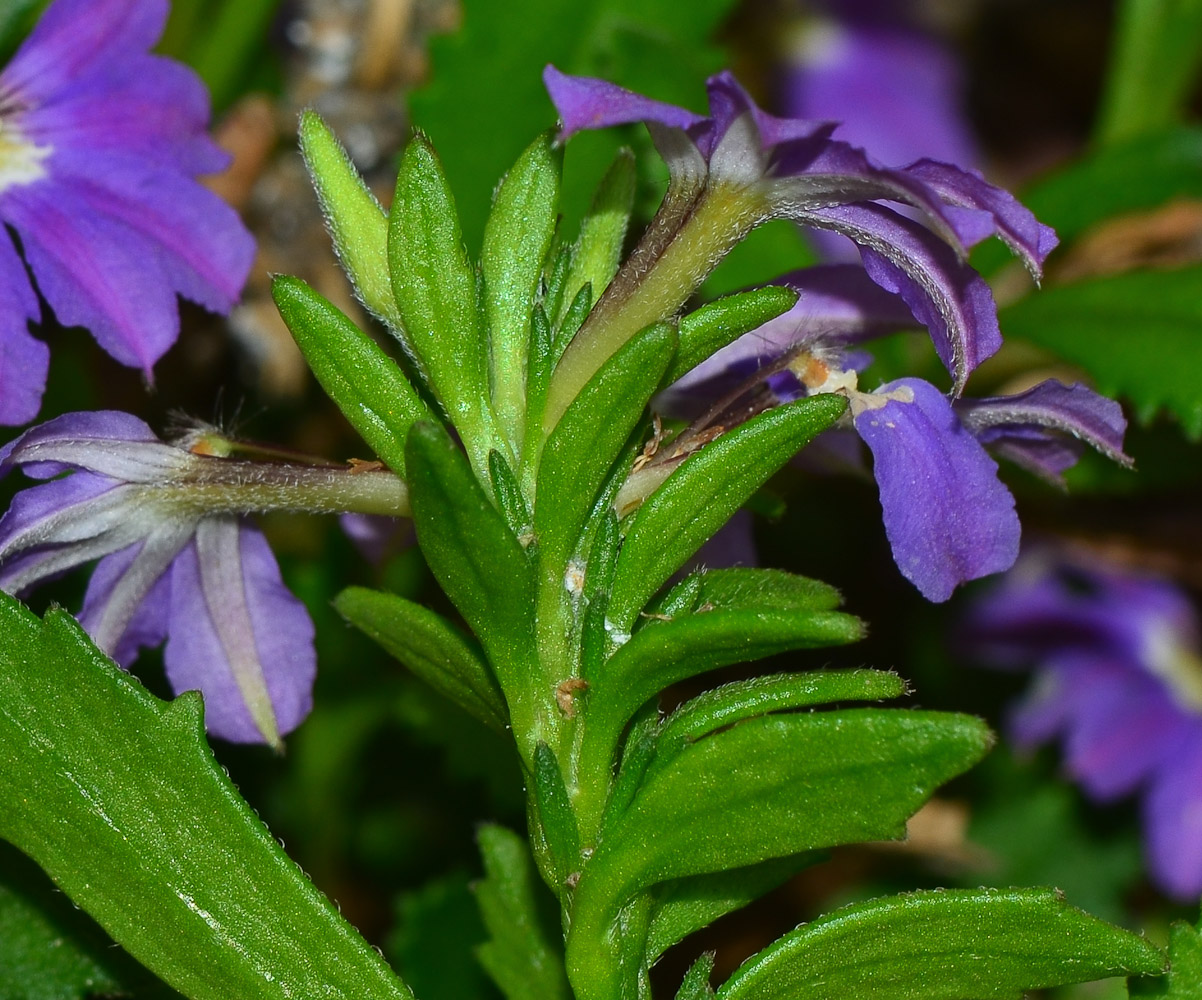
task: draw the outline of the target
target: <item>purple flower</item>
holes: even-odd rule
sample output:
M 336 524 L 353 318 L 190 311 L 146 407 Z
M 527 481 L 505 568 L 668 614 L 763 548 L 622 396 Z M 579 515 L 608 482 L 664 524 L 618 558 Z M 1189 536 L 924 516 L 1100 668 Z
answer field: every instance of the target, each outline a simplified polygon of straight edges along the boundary
M 707 206 L 715 204 L 748 227 L 773 218 L 788 218 L 850 237 L 860 248 L 866 272 L 876 283 L 900 296 L 927 328 L 959 394 L 973 368 L 997 350 L 1001 342 L 992 295 L 982 279 L 962 261 L 964 249 L 995 233 L 1016 251 L 1036 276 L 1056 237 L 1013 198 L 974 175 L 948 165 L 923 160 L 901 169 L 881 167 L 858 148 L 832 138 L 835 124 L 774 117 L 759 109 L 729 73 L 715 76 L 708 83 L 711 117 L 704 117 L 630 92 L 600 80 L 568 76 L 549 66 L 543 77 L 562 120 L 562 139 L 582 129 L 645 121 L 670 171 L 670 185 L 666 203 L 626 269 L 643 279 L 654 264 L 666 258 L 674 238 L 708 222 Z M 622 302 L 632 297 L 620 274 L 596 308 L 604 316 L 608 300 Z M 918 211 L 925 226 L 878 202 L 890 201 Z M 720 255 L 730 246 L 710 247 Z
M 114 359 L 147 372 L 176 339 L 179 328 L 177 293 L 218 313 L 229 311 L 240 292 L 254 256 L 253 240 L 232 209 L 193 178 L 225 168 L 229 158 L 204 134 L 209 114 L 207 95 L 200 80 L 185 66 L 147 52 L 161 34 L 167 13 L 167 0 L 55 0 L 0 77 L 0 220 L 14 229 L 38 290 L 64 326 L 86 326 Z M 9 239 L 0 236 L 0 424 L 21 424 L 36 416 L 46 380 L 49 350 L 30 334 L 28 323 L 41 315 L 29 274 Z
M 275 560 L 262 534 L 234 512 L 255 503 L 227 472 L 240 464 L 160 441 L 143 422 L 123 412 L 68 413 L 24 433 L 0 452 L 0 475 L 19 465 L 28 476 L 49 481 L 18 493 L 0 523 L 0 588 L 13 594 L 98 558 L 79 619 L 102 650 L 127 665 L 142 647 L 165 643 L 166 674 L 175 692 L 197 688 L 204 694 L 207 728 L 215 735 L 237 742 L 266 742 L 278 747 L 281 736 L 296 727 L 309 712 L 316 664 L 311 621 L 303 605 L 284 587 Z M 261 474 L 244 478 L 267 490 Z
M 1168 581 L 1100 566 L 1042 556 L 1023 560 L 1002 584 L 972 608 L 965 635 L 980 659 L 1001 667 L 1034 667 L 1037 681 L 1011 717 L 1011 732 L 1019 746 L 1031 747 L 1058 737 L 1063 742 L 1066 770 L 1097 801 L 1111 801 L 1134 793 L 1140 796 L 1150 876 L 1164 891 L 1183 900 L 1195 900 L 1202 891 L 1202 660 L 1197 613 L 1185 596 Z
M 725 415 L 711 403 L 715 397 L 727 400 L 731 414 L 745 410 L 744 399 L 766 381 L 773 401 L 784 402 L 810 393 L 833 392 L 846 396 L 851 404 L 842 435 L 853 430 L 871 450 L 887 536 L 900 571 L 931 601 L 947 600 L 958 584 L 1010 568 L 1017 557 L 1021 531 L 1012 496 L 1000 480 L 990 450 L 1055 483 L 1089 445 L 1121 464 L 1131 463 L 1121 448 L 1126 424 L 1120 406 L 1083 386 L 1048 381 L 1012 396 L 952 400 L 924 380 L 903 377 L 868 393 L 860 389 L 858 371 L 866 365 L 861 342 L 916 323 L 907 308 L 852 265 L 824 265 L 784 277 L 781 282 L 799 291 L 799 300 L 789 311 L 734 342 L 697 367 L 661 397 L 661 406 L 673 413 L 725 425 Z

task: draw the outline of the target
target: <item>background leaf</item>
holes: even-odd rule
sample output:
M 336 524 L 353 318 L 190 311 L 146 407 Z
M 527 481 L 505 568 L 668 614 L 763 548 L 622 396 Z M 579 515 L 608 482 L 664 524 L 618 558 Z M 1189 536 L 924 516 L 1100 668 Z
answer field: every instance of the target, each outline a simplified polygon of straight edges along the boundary
M 1139 271 L 1053 287 L 1022 299 L 1001 311 L 1001 322 L 1008 335 L 1026 339 L 1085 369 L 1102 394 L 1129 397 L 1142 421 L 1148 422 L 1162 407 L 1172 411 L 1192 438 L 1202 435 L 1202 383 L 1196 375 L 1202 368 L 1202 264 L 1170 270 Z

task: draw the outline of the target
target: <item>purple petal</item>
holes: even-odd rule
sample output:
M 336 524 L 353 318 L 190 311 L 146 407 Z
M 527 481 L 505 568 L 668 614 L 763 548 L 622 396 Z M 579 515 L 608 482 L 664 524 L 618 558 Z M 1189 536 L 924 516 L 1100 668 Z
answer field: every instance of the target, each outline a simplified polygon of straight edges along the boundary
M 148 164 L 163 165 L 190 176 L 219 172 L 229 164 L 231 157 L 205 134 L 210 116 L 208 93 L 200 79 L 188 67 L 159 56 L 140 55 L 105 68 L 105 72 L 88 78 L 85 84 L 21 114 L 21 127 L 29 140 L 56 150 L 49 162 L 53 172 L 65 150 L 81 153 L 122 153 Z
M 1145 797 L 1143 813 L 1149 865 L 1153 879 L 1170 894 L 1184 902 L 1195 902 L 1202 891 L 1202 724 L 1195 718 L 1189 732 L 1181 731 L 1167 749 L 1165 762 Z
M 565 141 L 579 131 L 640 122 L 655 122 L 668 127 L 682 130 L 704 125 L 707 119 L 681 108 L 637 94 L 604 80 L 565 74 L 548 64 L 544 69 L 543 81 L 562 123 L 559 141 Z
M 70 153 L 56 159 L 55 171 L 72 186 L 91 211 L 141 234 L 157 251 L 155 255 L 175 292 L 216 312 L 228 312 L 241 292 L 255 255 L 255 241 L 232 208 L 209 190 L 173 170 L 155 169 L 127 156 Z
M 0 425 L 21 425 L 37 416 L 45 386 L 49 363 L 49 348 L 29 333 L 29 321 L 40 318 L 40 307 L 29 281 L 24 265 L 8 237 L 0 233 Z
M 107 65 L 117 65 L 132 56 L 146 52 L 160 38 L 168 12 L 167 0 L 57 0 L 50 5 L 0 77 L 0 85 L 16 90 L 27 100 L 40 102 L 75 84 L 86 87 L 88 75 L 102 70 Z
M 130 576 L 130 569 L 146 547 L 144 543 L 111 554 L 100 560 L 92 574 L 78 619 L 97 644 L 118 663 L 127 667 L 136 657 L 141 648 L 159 646 L 166 638 L 170 607 L 170 574 L 163 570 L 148 579 L 145 573 Z M 114 617 L 109 611 L 115 598 L 121 604 L 131 603 L 117 592 L 125 580 L 127 592 L 133 589 L 131 585 L 135 579 L 142 585 L 136 589 L 141 593 L 131 607 L 121 609 L 122 628 L 115 637 L 111 635 L 112 627 L 104 624 L 104 619 Z M 176 552 L 188 540 L 185 536 Z
M 874 396 L 897 394 L 911 399 L 889 399 L 880 407 L 860 410 L 853 419 L 857 431 L 872 451 L 887 535 L 900 571 L 931 601 L 945 601 L 958 584 L 1009 568 L 1017 558 L 1020 529 L 1013 498 L 997 478 L 997 465 L 960 424 L 948 400 L 935 387 L 918 379 L 902 379 L 881 387 Z
M 173 565 L 170 626 L 164 661 L 174 691 L 199 689 L 205 697 L 206 727 L 215 735 L 232 741 L 274 743 L 300 723 L 312 706 L 311 692 L 316 668 L 312 623 L 303 605 L 283 587 L 276 561 L 261 533 L 228 517 L 206 519 L 197 531 L 196 541 L 183 550 Z
M 933 39 L 900 25 L 824 20 L 800 51 L 798 60 L 786 71 L 779 91 L 781 107 L 790 116 L 841 120 L 840 136 L 871 150 L 878 161 L 899 167 L 924 156 L 965 164 L 977 163 L 978 154 L 961 104 L 964 88 L 959 64 L 946 49 Z
M 179 329 L 178 305 L 154 243 L 122 224 L 96 215 L 82 195 L 62 185 L 36 184 L 8 190 L 0 201 L 0 214 L 17 229 L 40 290 L 63 325 L 87 327 L 107 352 L 124 364 L 142 368 L 149 376 L 152 366 L 175 341 Z
M 1024 392 L 1009 396 L 958 400 L 954 406 L 962 422 L 985 444 L 998 447 L 1007 457 L 1054 482 L 1061 482 L 1061 473 L 1075 462 L 1081 450 L 1060 444 L 1067 436 L 1072 443 L 1085 442 L 1116 462 L 1130 467 L 1132 461 L 1122 448 L 1126 424 L 1120 405 L 1080 384 L 1069 386 L 1054 380 L 1047 380 Z
M 1046 257 L 1059 243 L 1054 230 L 1038 221 L 1032 213 L 1008 192 L 985 181 L 979 174 L 963 170 L 950 164 L 924 159 L 909 166 L 905 172 L 927 184 L 949 203 L 987 213 L 997 234 L 1024 262 L 1033 275 L 1039 276 Z
M 163 443 L 144 422 L 122 411 L 86 411 L 63 415 L 25 432 L 0 452 L 0 474 L 19 464 L 25 475 L 35 478 L 49 478 L 70 469 L 82 469 L 128 483 L 159 483 L 169 478 L 175 478 L 205 459 L 178 447 Z
M 866 272 L 877 284 L 901 297 L 919 321 L 928 328 L 938 355 L 955 381 L 955 392 L 959 394 L 973 369 L 999 349 L 1002 343 L 994 299 L 988 286 L 972 268 L 960 261 L 950 247 L 924 227 L 882 206 L 863 204 L 803 212 L 802 222 L 840 232 L 859 244 Z

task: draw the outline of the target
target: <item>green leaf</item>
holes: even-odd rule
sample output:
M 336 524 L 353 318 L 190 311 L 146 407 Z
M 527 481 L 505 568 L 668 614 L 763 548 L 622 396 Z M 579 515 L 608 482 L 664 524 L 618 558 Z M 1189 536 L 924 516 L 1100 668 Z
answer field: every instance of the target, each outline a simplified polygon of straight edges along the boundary
M 483 645 L 507 699 L 516 732 L 530 732 L 527 718 L 533 636 L 534 584 L 532 569 L 526 554 L 473 475 L 464 456 L 440 425 L 420 422 L 411 430 L 406 451 L 414 521 L 419 543 L 433 573 Z
M 787 311 L 797 302 L 798 293 L 790 287 L 771 285 L 717 299 L 688 314 L 681 319 L 679 329 L 680 344 L 673 364 L 664 378 L 665 385 L 676 381 L 707 358 L 739 337 Z
M 687 18 L 671 0 L 531 0 L 516 18 L 511 8 L 482 0 L 467 0 L 463 8 L 462 27 L 456 34 L 432 40 L 430 82 L 409 99 L 413 120 L 434 138 L 443 154 L 456 191 L 461 191 L 464 225 L 469 242 L 475 245 L 488 212 L 488 195 L 497 177 L 512 163 L 529 137 L 554 122 L 554 111 L 542 87 L 541 72 L 548 62 L 566 71 L 600 76 L 667 101 L 702 101 L 702 81 L 724 63 L 721 52 L 708 42 L 733 5 L 733 0 L 702 0 L 690 5 Z M 584 168 L 570 197 L 577 218 L 586 207 L 601 170 Z M 623 140 L 616 134 L 589 137 L 588 163 L 606 164 Z
M 1058 286 L 1023 299 L 1001 311 L 1001 324 L 1009 336 L 1026 339 L 1087 370 L 1101 393 L 1129 397 L 1142 421 L 1148 422 L 1162 407 L 1174 413 L 1192 439 L 1202 435 L 1202 386 L 1195 374 L 1202 369 L 1202 339 L 1197 335 L 1202 322 L 1202 266 L 1195 265 L 1173 270 L 1141 271 Z
M 358 587 L 344 589 L 335 599 L 334 606 L 340 614 L 367 634 L 416 675 L 477 718 L 501 732 L 505 732 L 507 715 L 503 697 L 476 643 L 440 615 L 418 604 L 395 595 Z
M 575 817 L 568 797 L 559 763 L 554 753 L 546 743 L 540 741 L 536 747 L 534 757 L 534 782 L 541 837 L 545 840 L 552 863 L 551 883 L 555 886 L 563 886 L 573 872 L 577 871 L 580 865 L 580 841 Z
M 686 745 L 720 729 L 751 718 L 771 713 L 836 702 L 896 699 L 908 692 L 906 682 L 894 673 L 866 669 L 829 671 L 809 671 L 798 674 L 768 675 L 730 683 L 703 693 L 681 705 L 662 723 L 656 753 L 656 764 L 668 759 Z
M 488 463 L 490 478 L 494 496 L 500 509 L 511 529 L 522 541 L 523 537 L 533 533 L 533 519 L 517 478 L 503 455 L 498 450 L 494 449 L 489 452 Z
M 777 569 L 734 567 L 706 571 L 695 574 L 699 585 L 697 602 L 728 610 L 832 610 L 843 602 L 838 590 L 826 583 Z
M 1119 4 L 1114 44 L 1096 131 L 1098 142 L 1107 144 L 1148 133 L 1178 121 L 1185 115 L 1202 56 L 1202 2 L 1198 0 L 1126 0 Z
M 1045 889 L 923 891 L 851 905 L 800 927 L 750 959 L 717 991 L 721 1000 L 797 1000 L 837 997 L 853 1000 L 1021 1000 L 1026 990 L 1121 975 L 1154 974 L 1164 969 L 1163 955 L 1147 941 L 1068 906 L 1056 892 Z
M 272 292 L 276 305 L 315 376 L 345 416 L 381 460 L 400 476 L 405 476 L 404 443 L 412 423 L 433 418 L 427 406 L 392 358 L 338 309 L 299 278 L 278 275 L 272 282 Z
M 779 886 L 805 868 L 822 858 L 821 854 L 812 852 L 789 857 L 770 859 L 755 865 L 667 882 L 655 889 L 652 915 L 647 937 L 645 964 L 651 966 L 668 948 L 727 914 L 743 907 Z
M 863 626 L 855 616 L 824 610 L 750 611 L 717 609 L 680 617 L 668 622 L 653 622 L 639 631 L 609 658 L 590 683 L 587 723 L 580 753 L 582 767 L 608 771 L 621 732 L 639 706 L 673 683 L 725 666 L 750 661 L 796 649 L 822 647 L 857 641 L 863 636 Z M 799 681 L 800 690 L 809 690 L 805 681 Z
M 8 844 L 0 843 L 0 996 L 16 1000 L 81 1000 L 94 993 L 118 993 L 122 984 L 118 966 L 122 959 L 131 964 L 124 952 L 114 948 L 110 938 L 62 895 L 37 867 Z
M 299 133 L 300 147 L 317 194 L 340 261 L 364 304 L 377 316 L 403 336 L 401 317 L 392 291 L 388 259 L 388 216 L 366 185 L 338 140 L 318 114 L 310 108 L 301 114 Z
M 53 609 L 42 622 L 7 595 L 0 596 L 0 767 L 0 834 L 33 858 L 74 902 L 86 910 L 138 960 L 193 1000 L 228 1000 L 232 997 L 286 997 L 409 998 L 412 994 L 294 864 L 240 796 L 204 741 L 201 698 L 190 692 L 169 703 L 159 701 L 97 651 L 71 617 Z
M 476 888 L 477 900 L 491 939 L 477 948 L 477 956 L 509 1000 L 570 1000 L 571 995 L 564 972 L 562 958 L 540 918 L 536 897 L 539 886 L 525 841 L 514 833 L 495 825 L 485 825 L 479 830 L 478 837 L 487 877 Z
M 422 1000 L 495 1000 L 499 995 L 485 971 L 471 953 L 488 938 L 468 878 L 461 871 L 431 881 L 414 891 L 404 893 L 398 900 L 396 926 L 385 943 L 386 954 L 404 974 Z
M 527 358 L 535 298 L 556 226 L 562 152 L 554 147 L 551 132 L 542 135 L 523 152 L 499 186 L 485 230 L 481 263 L 491 356 L 493 403 L 499 422 L 509 436 L 515 453 L 524 440 Z
M 714 954 L 706 952 L 697 958 L 686 974 L 676 996 L 676 1000 L 709 1000 L 715 995 L 709 984 L 709 979 L 712 973 L 714 962 Z
M 610 620 L 618 628 L 628 631 L 646 602 L 691 555 L 709 538 L 790 458 L 843 413 L 846 403 L 843 397 L 820 395 L 767 410 L 709 443 L 688 458 L 653 492 L 633 517 L 618 562 L 610 605 Z
M 1202 933 L 1182 921 L 1172 925 L 1168 948 L 1170 966 L 1166 975 L 1157 977 L 1134 980 L 1129 984 L 1131 997 L 1151 997 L 1166 1000 L 1202 1000 Z
M 596 373 L 565 412 L 545 443 L 539 467 L 534 520 L 541 560 L 561 581 L 564 564 L 576 547 L 579 536 L 614 461 L 642 415 L 672 357 L 676 342 L 675 329 L 669 324 L 656 324 L 642 331 L 619 349 Z
M 608 814 L 597 848 L 578 886 L 574 914 L 604 912 L 609 919 L 635 890 L 669 879 L 712 872 L 840 844 L 902 837 L 906 820 L 937 786 L 974 764 L 991 745 L 992 735 L 978 719 L 953 714 L 895 710 L 855 709 L 829 712 L 773 715 L 751 719 L 688 745 L 663 766 L 652 766 L 627 810 Z
M 481 319 L 476 274 L 464 247 L 453 198 L 435 151 L 420 132 L 408 144 L 401 160 L 394 200 L 389 219 L 388 254 L 392 288 L 399 308 L 406 337 L 434 392 L 467 446 L 474 468 L 486 472 L 487 453 L 492 445 L 492 415 L 488 405 L 487 342 Z
M 593 298 L 600 298 L 617 271 L 622 255 L 633 204 L 636 177 L 633 153 L 624 147 L 618 153 L 597 189 L 588 212 L 582 222 L 580 235 L 572 255 L 565 286 L 567 295 L 574 297 L 580 289 L 589 284 Z

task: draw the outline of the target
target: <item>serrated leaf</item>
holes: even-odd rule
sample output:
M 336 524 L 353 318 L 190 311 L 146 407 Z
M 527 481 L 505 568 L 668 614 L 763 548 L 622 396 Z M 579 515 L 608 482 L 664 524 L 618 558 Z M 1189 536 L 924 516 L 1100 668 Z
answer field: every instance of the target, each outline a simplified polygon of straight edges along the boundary
M 298 133 L 301 151 L 317 194 L 340 261 L 365 306 L 398 333 L 403 335 L 402 322 L 392 291 L 388 260 L 388 216 L 351 162 L 342 146 L 319 115 L 310 108 L 302 112 Z
M 1053 226 L 1063 241 L 1072 240 L 1097 223 L 1116 216 L 1154 208 L 1174 199 L 1202 197 L 1202 128 L 1183 126 L 1096 151 L 1045 178 L 1023 194 L 1022 200 L 1041 220 Z M 999 255 L 1005 254 L 1003 249 L 991 244 Z
M 507 731 L 505 702 L 477 644 L 440 615 L 418 604 L 395 595 L 358 587 L 351 587 L 342 591 L 334 600 L 336 611 L 372 638 L 416 675 L 474 716 L 500 732 Z
M 1160 998 L 1164 1000 L 1202 1000 L 1202 936 L 1197 929 L 1183 922 L 1172 924 L 1168 948 L 1169 964 L 1167 975 L 1133 980 L 1129 985 L 1130 996 L 1134 998 Z
M 841 415 L 847 403 L 840 396 L 820 395 L 770 409 L 717 438 L 689 457 L 645 500 L 630 524 L 618 563 L 610 603 L 610 619 L 619 629 L 628 630 L 647 601 L 691 555 L 727 521 L 786 461 Z
M 272 281 L 272 294 L 278 308 L 316 378 L 347 419 L 383 462 L 399 475 L 404 477 L 404 443 L 412 423 L 432 418 L 429 409 L 394 360 L 340 310 L 298 278 L 279 276 Z
M 1197 0 L 1127 0 L 1119 4 L 1114 44 L 1100 109 L 1096 136 L 1099 142 L 1108 144 L 1170 125 L 1184 116 L 1202 55 L 1202 3 Z
M 616 273 L 621 259 L 633 204 L 636 179 L 634 157 L 630 150 L 624 148 L 618 152 L 594 194 L 589 210 L 581 224 L 581 232 L 571 257 L 565 285 L 566 295 L 574 297 L 587 283 L 594 298 L 600 298 Z
M 541 559 L 560 579 L 565 562 L 575 548 L 582 529 L 613 463 L 640 419 L 672 357 L 676 342 L 675 329 L 669 324 L 656 324 L 642 331 L 619 349 L 596 373 L 564 413 L 545 444 L 539 466 L 534 521 Z
M 743 907 L 781 885 L 802 870 L 822 858 L 822 854 L 810 853 L 784 858 L 776 858 L 754 865 L 665 883 L 654 890 L 652 915 L 648 930 L 644 963 L 650 966 L 670 947 L 723 916 Z
M 487 877 L 476 886 L 477 900 L 491 939 L 477 948 L 477 956 L 509 1000 L 570 1000 L 571 995 L 564 972 L 562 960 L 540 919 L 536 896 L 539 886 L 525 841 L 513 833 L 496 825 L 484 825 L 479 831 L 478 838 Z
M 402 157 L 389 223 L 388 256 L 392 287 L 409 343 L 435 395 L 465 442 L 476 469 L 486 470 L 487 451 L 492 447 L 492 415 L 488 405 L 487 341 L 483 327 L 475 270 L 464 247 L 454 200 L 435 151 L 420 132 L 409 143 Z
M 707 358 L 739 337 L 787 311 L 797 302 L 798 292 L 785 286 L 769 285 L 717 299 L 682 317 L 679 326 L 680 345 L 672 366 L 664 379 L 665 385 L 676 381 Z
M 587 722 L 580 752 L 583 768 L 609 769 L 620 734 L 639 706 L 673 683 L 728 665 L 751 661 L 787 651 L 856 642 L 863 634 L 863 626 L 856 617 L 838 612 L 801 610 L 729 611 L 717 609 L 679 617 L 669 622 L 653 622 L 636 633 L 598 671 L 591 683 Z
M 516 731 L 530 732 L 527 718 L 533 636 L 534 587 L 533 572 L 527 555 L 477 482 L 463 454 L 439 425 L 421 422 L 411 430 L 406 451 L 415 529 L 424 555 L 439 582 L 482 644 L 507 700 Z
M 398 900 L 396 926 L 385 943 L 386 952 L 404 974 L 422 1000 L 495 1000 L 499 995 L 483 968 L 471 953 L 485 940 L 487 935 L 467 876 L 459 871 L 428 882 L 416 890 L 404 893 Z
M 1139 271 L 1050 288 L 1020 300 L 1000 312 L 1002 326 L 1009 336 L 1024 338 L 1087 370 L 1102 394 L 1129 397 L 1141 419 L 1148 421 L 1163 407 L 1176 416 L 1192 439 L 1202 435 L 1202 386 L 1195 374 L 1202 368 L 1202 266 L 1196 265 L 1172 270 Z
M 481 264 L 491 357 L 493 405 L 499 421 L 516 453 L 524 438 L 527 361 L 533 306 L 556 225 L 562 153 L 554 147 L 551 133 L 544 133 L 524 151 L 500 184 L 485 228 Z
M 992 735 L 978 719 L 952 714 L 896 710 L 854 709 L 819 713 L 774 715 L 749 720 L 686 746 L 662 767 L 652 766 L 627 810 L 607 816 L 597 847 L 578 885 L 572 919 L 592 929 L 613 919 L 621 905 L 638 889 L 669 879 L 718 871 L 835 845 L 904 836 L 905 821 L 938 786 L 975 763 L 991 745 Z
M 1155 973 L 1164 968 L 1163 955 L 1147 941 L 1068 906 L 1054 890 L 981 890 L 919 892 L 851 905 L 798 928 L 746 962 L 718 991 L 719 1000 L 826 1000 L 831 997 L 876 1000 L 1021 1000 L 1026 990 L 1134 973 Z
M 6 594 L 0 597 L 0 773 L 0 835 L 29 855 L 118 942 L 156 974 L 194 1000 L 228 1000 L 232 997 L 412 998 L 412 994 L 294 864 L 240 796 L 205 742 L 200 696 L 190 692 L 168 704 L 156 699 L 99 653 L 72 618 L 52 609 L 43 623 Z

